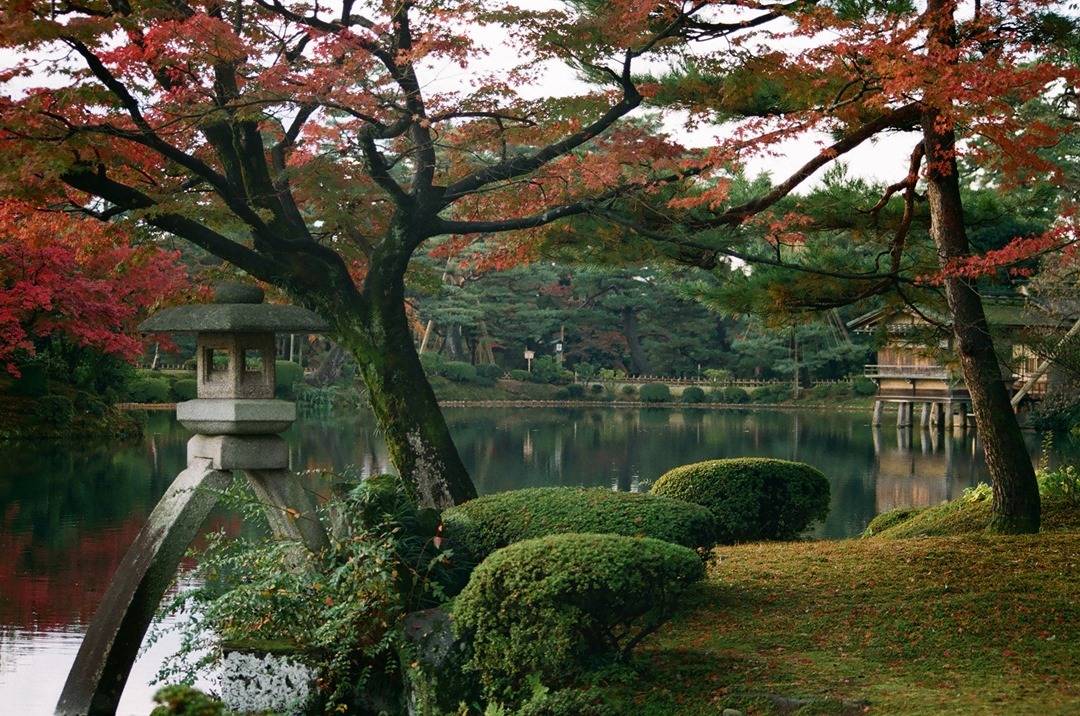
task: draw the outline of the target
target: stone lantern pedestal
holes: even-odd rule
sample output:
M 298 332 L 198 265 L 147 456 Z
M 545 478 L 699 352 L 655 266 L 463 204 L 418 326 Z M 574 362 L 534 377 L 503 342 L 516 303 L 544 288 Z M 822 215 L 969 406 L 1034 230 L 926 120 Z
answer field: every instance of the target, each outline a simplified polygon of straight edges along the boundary
M 288 449 L 280 434 L 296 420 L 295 403 L 275 399 L 275 332 L 320 333 L 329 327 L 319 316 L 301 307 L 264 304 L 261 289 L 231 283 L 218 288 L 214 304 L 179 306 L 159 312 L 140 325 L 142 332 L 195 333 L 197 356 L 197 398 L 177 405 L 177 419 L 194 433 L 187 446 L 187 466 L 167 489 L 123 559 L 88 628 L 57 705 L 57 715 L 114 714 L 143 637 L 187 549 L 235 471 L 243 471 L 263 505 L 272 530 L 276 537 L 298 541 L 314 552 L 328 545 L 327 536 L 315 513 L 316 505 L 311 493 L 288 468 Z

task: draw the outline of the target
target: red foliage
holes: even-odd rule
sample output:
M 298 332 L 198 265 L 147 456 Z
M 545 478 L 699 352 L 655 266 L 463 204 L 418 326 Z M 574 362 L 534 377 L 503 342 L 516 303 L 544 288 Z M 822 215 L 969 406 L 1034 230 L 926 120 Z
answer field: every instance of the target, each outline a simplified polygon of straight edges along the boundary
M 132 359 L 140 353 L 141 344 L 134 334 L 135 322 L 159 302 L 183 289 L 187 281 L 183 268 L 177 262 L 177 254 L 149 246 L 133 246 L 129 235 L 120 227 L 63 213 L 38 210 L 21 202 L 0 202 L 0 361 L 12 375 L 19 376 L 15 361 L 19 354 L 34 355 L 35 339 L 60 333 L 77 345 Z

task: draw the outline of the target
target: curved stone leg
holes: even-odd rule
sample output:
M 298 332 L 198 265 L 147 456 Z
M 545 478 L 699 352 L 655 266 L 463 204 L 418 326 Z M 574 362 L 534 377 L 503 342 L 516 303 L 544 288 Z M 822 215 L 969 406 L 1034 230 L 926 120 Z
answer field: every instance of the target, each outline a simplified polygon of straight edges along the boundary
M 174 481 L 154 509 L 120 564 L 85 635 L 56 707 L 56 713 L 61 715 L 114 714 L 126 681 L 147 629 L 166 591 L 173 580 L 180 561 L 217 500 L 217 492 L 226 486 L 232 475 L 213 468 L 209 460 L 195 459 Z
M 263 469 L 259 470 L 245 469 L 245 473 L 258 497 L 265 505 L 264 511 L 274 535 L 280 538 L 301 541 L 311 552 L 318 552 L 329 546 L 327 533 L 316 512 L 316 502 L 297 475 L 286 469 Z

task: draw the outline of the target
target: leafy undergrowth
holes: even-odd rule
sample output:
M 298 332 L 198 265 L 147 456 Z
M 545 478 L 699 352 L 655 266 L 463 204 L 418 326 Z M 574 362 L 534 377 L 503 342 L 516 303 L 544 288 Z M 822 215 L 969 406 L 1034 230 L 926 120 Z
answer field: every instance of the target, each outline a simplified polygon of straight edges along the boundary
M 605 689 L 617 712 L 651 716 L 663 714 L 716 714 L 728 706 L 750 714 L 1024 714 L 1080 713 L 1080 648 L 1080 533 L 1059 531 L 1033 536 L 997 537 L 981 534 L 914 540 L 858 540 L 746 545 L 718 548 L 706 582 L 695 591 L 679 618 L 641 648 L 642 666 L 634 678 Z
M 984 531 L 990 521 L 991 500 L 989 487 L 981 486 L 971 490 L 961 498 L 932 507 L 916 509 L 902 509 L 884 513 L 870 523 L 864 536 L 891 539 L 969 534 Z M 1063 497 L 1043 495 L 1041 527 L 1043 532 L 1063 530 L 1080 531 L 1080 508 L 1071 500 Z

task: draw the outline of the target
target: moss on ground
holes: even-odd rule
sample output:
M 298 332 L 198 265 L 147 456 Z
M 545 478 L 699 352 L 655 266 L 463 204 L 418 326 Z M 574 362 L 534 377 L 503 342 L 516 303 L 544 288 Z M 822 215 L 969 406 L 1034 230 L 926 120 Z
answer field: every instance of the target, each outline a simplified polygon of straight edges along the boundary
M 1038 535 L 999 537 L 979 533 L 914 540 L 875 539 L 747 545 L 717 548 L 707 581 L 697 588 L 677 619 L 642 647 L 636 675 L 606 689 L 617 711 L 641 716 L 715 714 L 728 706 L 750 714 L 1051 714 L 1080 712 L 1080 648 L 1080 532 L 1054 531 Z
M 895 510 L 878 515 L 868 526 L 864 536 L 891 539 L 959 535 L 982 532 L 989 525 L 991 501 L 989 488 L 984 485 L 969 491 L 958 499 L 929 508 Z M 1066 530 L 1080 532 L 1080 509 L 1062 498 L 1049 498 L 1044 496 L 1042 500 L 1042 532 Z

